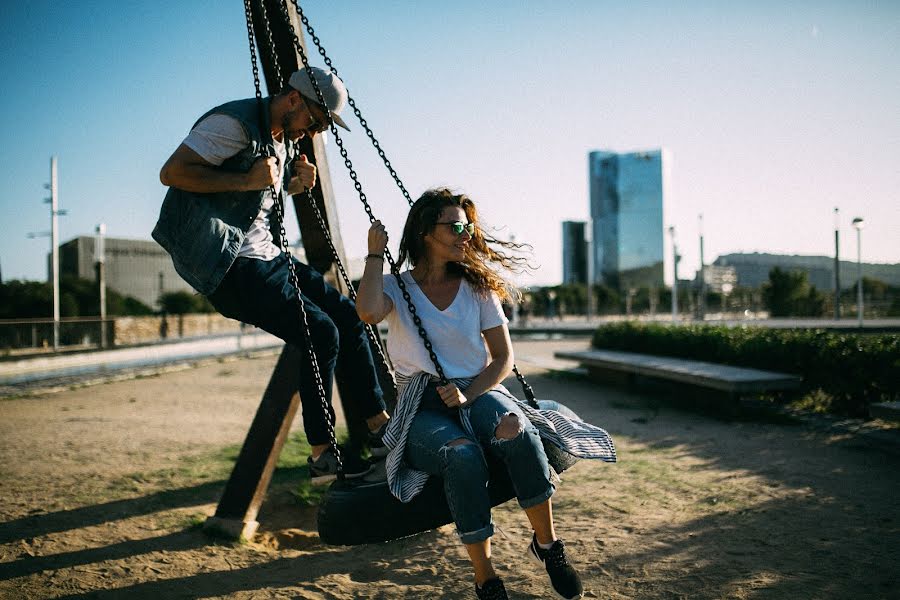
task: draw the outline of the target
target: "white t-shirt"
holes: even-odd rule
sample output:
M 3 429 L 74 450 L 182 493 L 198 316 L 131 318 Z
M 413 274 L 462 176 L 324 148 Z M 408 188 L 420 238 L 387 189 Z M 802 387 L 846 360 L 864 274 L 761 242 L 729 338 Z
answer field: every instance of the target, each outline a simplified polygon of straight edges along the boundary
M 228 115 L 212 114 L 196 125 L 183 142 L 187 146 L 193 150 L 209 163 L 218 166 L 245 148 L 249 143 L 249 139 L 240 121 Z M 266 192 L 260 211 L 247 233 L 237 256 L 268 261 L 278 256 L 282 251 L 273 243 L 273 237 L 270 229 L 269 220 L 274 204 L 271 194 Z M 283 169 L 287 157 L 285 143 L 274 140 L 274 145 L 276 156 L 282 168 L 279 169 L 280 178 L 276 185 L 276 190 L 282 187 Z
M 440 312 L 428 299 L 414 280 L 409 271 L 405 271 L 401 276 L 447 378 L 465 378 L 477 376 L 489 363 L 489 353 L 481 332 L 508 323 L 496 294 L 479 294 L 466 280 L 462 281 L 456 296 L 450 306 Z M 407 376 L 423 371 L 436 375 L 436 370 L 413 321 L 406 302 L 393 275 L 383 275 L 384 292 L 393 302 L 393 310 L 385 317 L 389 328 L 387 339 L 388 351 L 396 371 Z

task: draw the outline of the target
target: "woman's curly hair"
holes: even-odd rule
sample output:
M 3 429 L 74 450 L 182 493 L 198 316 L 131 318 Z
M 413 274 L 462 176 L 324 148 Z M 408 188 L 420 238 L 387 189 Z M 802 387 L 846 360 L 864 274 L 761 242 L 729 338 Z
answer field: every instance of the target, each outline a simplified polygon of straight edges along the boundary
M 414 266 L 424 259 L 426 252 L 424 237 L 434 229 L 443 210 L 447 207 L 456 206 L 463 209 L 470 223 L 477 224 L 466 250 L 465 260 L 447 263 L 448 271 L 461 276 L 480 292 L 494 291 L 502 301 L 518 302 L 522 294 L 497 274 L 497 268 L 516 273 L 529 269 L 527 259 L 497 249 L 515 250 L 530 249 L 528 245 L 500 240 L 485 234 L 485 230 L 480 226 L 474 202 L 466 194 L 457 194 L 447 188 L 436 188 L 425 192 L 412 206 L 408 215 L 400 243 L 397 264 L 401 265 L 407 260 Z

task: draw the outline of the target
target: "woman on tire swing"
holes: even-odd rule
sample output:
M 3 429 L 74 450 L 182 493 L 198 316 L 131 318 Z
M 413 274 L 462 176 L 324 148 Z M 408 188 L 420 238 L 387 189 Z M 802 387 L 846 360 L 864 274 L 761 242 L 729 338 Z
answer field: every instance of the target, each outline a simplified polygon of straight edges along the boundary
M 386 466 L 391 494 L 408 503 L 422 488 L 429 475 L 442 477 L 446 496 L 459 535 L 473 564 L 477 598 L 506 599 L 505 587 L 492 567 L 490 540 L 493 533 L 485 452 L 498 456 L 507 467 L 519 502 L 535 531 L 527 552 L 547 569 L 553 589 L 562 598 L 581 598 L 584 590 L 578 574 L 568 561 L 564 544 L 555 534 L 550 498 L 556 489 L 540 437 L 547 422 L 538 411 L 515 399 L 500 383 L 510 374 L 514 359 L 506 320 L 499 299 L 510 299 L 509 287 L 494 269 L 495 265 L 511 270 L 526 261 L 493 249 L 487 242 L 506 248 L 517 247 L 512 243 L 486 239 L 477 225 L 477 213 L 473 200 L 445 189 L 428 191 L 412 205 L 402 236 L 397 265 L 409 260 L 413 268 L 400 274 L 449 383 L 440 386 L 434 361 L 425 347 L 394 275 L 382 275 L 387 233 L 379 220 L 373 223 L 368 234 L 369 253 L 357 296 L 357 312 L 362 320 L 373 325 L 387 318 L 389 327 L 388 350 L 395 367 L 399 393 L 397 407 L 383 439 L 390 450 Z M 613 448 L 604 430 L 579 422 L 572 424 L 582 434 L 595 435 L 598 446 Z

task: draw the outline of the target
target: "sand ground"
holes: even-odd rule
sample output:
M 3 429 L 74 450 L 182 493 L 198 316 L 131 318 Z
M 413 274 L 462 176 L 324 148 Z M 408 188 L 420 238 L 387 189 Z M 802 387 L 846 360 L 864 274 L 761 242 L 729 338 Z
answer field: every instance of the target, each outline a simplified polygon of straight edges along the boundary
M 242 441 L 277 357 L 272 356 L 208 364 L 179 372 L 28 397 L 0 399 L 0 598 L 281 598 L 314 599 L 473 598 L 470 566 L 451 526 L 395 542 L 347 548 L 326 546 L 317 539 L 312 510 L 300 507 L 291 495 L 293 472 L 281 471 L 260 514 L 261 532 L 254 543 L 239 545 L 212 539 L 191 524 L 213 512 L 224 481 L 196 468 L 199 458 Z M 660 392 L 637 392 L 602 386 L 583 379 L 550 375 L 532 357 L 549 357 L 553 350 L 585 347 L 585 341 L 518 342 L 519 363 L 540 396 L 562 400 L 586 419 L 608 429 L 618 444 L 619 463 L 582 462 L 566 473 L 554 500 L 558 530 L 582 574 L 589 598 L 888 598 L 900 595 L 900 471 L 897 456 L 863 444 L 851 433 L 834 433 L 797 425 L 717 419 L 671 407 Z M 513 502 L 493 511 L 500 532 L 494 538 L 494 559 L 513 598 L 551 598 L 545 575 L 523 557 L 530 535 L 526 519 Z

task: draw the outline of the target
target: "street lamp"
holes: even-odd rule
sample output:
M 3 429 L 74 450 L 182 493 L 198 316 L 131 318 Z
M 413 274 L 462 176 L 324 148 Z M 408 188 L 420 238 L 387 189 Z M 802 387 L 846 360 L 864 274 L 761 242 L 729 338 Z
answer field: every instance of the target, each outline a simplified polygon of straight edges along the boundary
M 698 217 L 699 240 L 700 260 L 699 283 L 698 314 L 699 320 L 705 320 L 706 284 L 704 254 L 704 243 L 703 220 L 703 216 L 701 213 Z
M 27 238 L 33 238 L 49 236 L 51 240 L 51 281 L 53 289 L 53 347 L 56 352 L 59 348 L 60 298 L 59 281 L 58 215 L 67 215 L 67 211 L 58 209 L 57 160 L 56 156 L 51 156 L 51 167 L 50 182 L 44 184 L 44 188 L 50 191 L 50 196 L 43 201 L 51 205 L 51 230 L 47 232 L 35 232 L 27 234 Z
M 106 326 L 106 284 L 105 261 L 105 245 L 106 223 L 101 223 L 96 226 L 95 231 L 96 235 L 95 240 L 94 256 L 96 265 L 99 290 L 100 334 L 100 348 L 105 348 L 107 335 Z
M 839 214 L 839 210 L 836 206 L 834 209 L 834 237 L 835 247 L 834 270 L 834 320 L 840 320 L 840 273 L 839 250 L 839 227 L 840 221 Z
M 863 326 L 863 283 L 862 274 L 861 251 L 861 232 L 864 226 L 864 221 L 861 217 L 857 217 L 852 220 L 852 226 L 856 229 L 857 233 L 858 283 L 857 282 L 858 293 L 857 297 L 858 311 L 858 324 L 860 328 Z
M 672 289 L 672 318 L 673 322 L 677 320 L 678 316 L 678 299 L 677 294 L 678 272 L 678 252 L 675 237 L 675 230 L 674 226 L 669 226 L 668 231 L 671 237 L 673 256 L 673 265 L 674 275 Z

